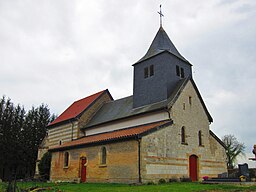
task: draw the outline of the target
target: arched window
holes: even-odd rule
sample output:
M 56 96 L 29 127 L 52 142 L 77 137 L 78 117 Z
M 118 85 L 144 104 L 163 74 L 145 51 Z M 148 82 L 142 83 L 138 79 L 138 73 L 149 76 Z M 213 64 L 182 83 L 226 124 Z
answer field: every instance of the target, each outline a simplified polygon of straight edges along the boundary
M 184 144 L 186 143 L 186 136 L 185 132 L 185 128 L 184 125 L 181 129 L 181 143 Z
M 101 164 L 106 164 L 107 155 L 106 151 L 106 147 L 102 147 L 101 152 Z
M 69 154 L 70 153 L 66 152 L 64 154 L 64 167 L 68 167 L 69 163 Z
M 202 143 L 202 136 L 201 129 L 198 133 L 198 137 L 199 145 L 200 146 L 204 145 Z

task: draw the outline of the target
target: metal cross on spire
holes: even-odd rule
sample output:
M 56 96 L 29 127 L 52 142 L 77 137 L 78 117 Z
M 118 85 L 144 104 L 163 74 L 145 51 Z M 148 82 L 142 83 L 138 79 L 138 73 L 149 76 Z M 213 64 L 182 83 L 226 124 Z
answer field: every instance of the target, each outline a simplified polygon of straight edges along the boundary
M 160 16 L 160 27 L 162 27 L 162 17 L 164 17 L 164 15 L 162 13 L 161 8 L 161 4 L 160 6 L 160 11 L 158 13 Z

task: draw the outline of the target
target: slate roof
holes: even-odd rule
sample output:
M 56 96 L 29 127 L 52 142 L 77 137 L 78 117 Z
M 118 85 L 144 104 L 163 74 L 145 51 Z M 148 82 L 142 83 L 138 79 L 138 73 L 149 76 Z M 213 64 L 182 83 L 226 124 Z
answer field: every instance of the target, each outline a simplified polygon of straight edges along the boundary
M 174 55 L 184 61 L 190 64 L 178 51 L 170 39 L 165 31 L 162 26 L 161 26 L 158 31 L 147 52 L 141 59 L 134 64 L 134 65 L 150 58 L 166 51 Z
M 73 148 L 81 147 L 87 145 L 100 143 L 104 142 L 108 142 L 126 139 L 130 139 L 132 138 L 134 139 L 142 137 L 142 136 L 157 130 L 165 127 L 172 124 L 172 121 L 162 121 L 158 122 L 142 125 L 132 127 L 113 131 L 104 133 L 97 134 L 89 136 L 87 136 L 68 142 L 67 142 L 60 146 L 56 146 L 49 149 L 49 151 L 58 151 Z
M 117 120 L 119 120 L 130 117 L 138 115 L 155 111 L 164 110 L 168 109 L 169 108 L 173 105 L 188 82 L 189 81 L 191 81 L 196 91 L 210 122 L 214 121 L 213 120 L 205 105 L 203 100 L 192 78 L 193 77 L 188 77 L 182 79 L 178 81 L 174 89 L 172 90 L 168 99 L 155 103 L 147 105 L 137 108 L 133 108 L 133 96 L 131 96 L 116 100 L 114 100 L 103 105 L 102 107 L 88 123 L 86 126 L 81 129 L 87 129 L 94 126 L 106 123 Z
M 159 102 L 151 104 L 136 108 L 133 108 L 133 96 L 131 96 L 112 101 L 103 105 L 102 107 L 88 123 L 81 129 L 86 129 L 91 127 L 116 120 L 120 120 L 126 118 L 142 114 L 151 112 L 156 111 L 167 109 L 168 105 L 167 105 L 170 100 L 175 97 L 175 93 L 173 93 L 169 98 L 168 100 L 163 100 Z M 185 80 L 186 79 L 181 79 L 177 84 L 175 89 L 173 92 L 180 89 L 180 88 Z
M 76 101 L 71 105 L 59 116 L 51 123 L 47 126 L 50 127 L 51 127 L 58 124 L 62 122 L 67 122 L 65 121 L 70 120 L 76 118 L 83 112 L 98 98 L 105 92 L 108 92 L 109 94 L 108 90 L 104 90 L 99 92 L 84 98 L 77 101 Z
M 102 107 L 96 114 L 89 122 L 84 128 L 88 128 L 97 125 L 115 120 L 118 120 L 129 117 L 148 112 L 151 112 L 157 110 L 162 109 L 166 107 L 166 100 L 156 103 L 155 103 L 145 106 L 138 108 L 133 108 L 133 96 L 128 96 L 130 97 L 121 98 L 123 99 L 114 100 L 103 105 Z

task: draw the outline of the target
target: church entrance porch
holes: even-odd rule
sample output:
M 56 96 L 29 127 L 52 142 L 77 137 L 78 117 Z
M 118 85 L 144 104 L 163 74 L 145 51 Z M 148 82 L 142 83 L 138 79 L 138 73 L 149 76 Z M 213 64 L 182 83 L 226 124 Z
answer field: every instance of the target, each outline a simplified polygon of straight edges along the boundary
M 189 158 L 189 175 L 191 180 L 193 181 L 197 181 L 198 179 L 198 157 L 195 155 L 191 155 Z
M 86 157 L 82 157 L 81 160 L 81 182 L 86 182 L 86 171 L 87 161 Z

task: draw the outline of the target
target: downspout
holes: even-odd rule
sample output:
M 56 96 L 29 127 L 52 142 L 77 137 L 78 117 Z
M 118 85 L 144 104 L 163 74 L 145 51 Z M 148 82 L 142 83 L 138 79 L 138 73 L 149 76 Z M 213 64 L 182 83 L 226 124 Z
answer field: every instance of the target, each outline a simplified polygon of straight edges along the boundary
M 143 182 L 141 180 L 141 139 L 139 138 L 137 138 L 138 144 L 138 177 L 139 183 Z

